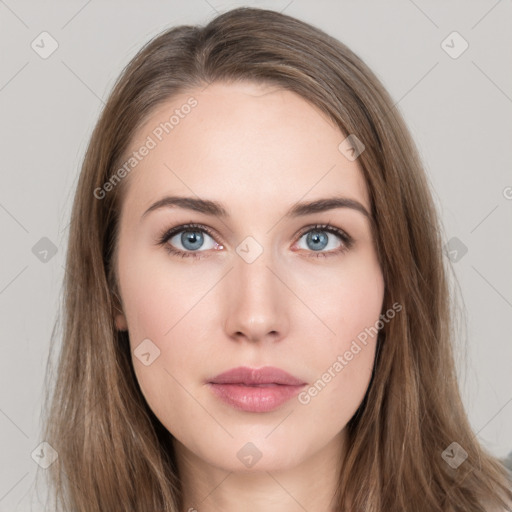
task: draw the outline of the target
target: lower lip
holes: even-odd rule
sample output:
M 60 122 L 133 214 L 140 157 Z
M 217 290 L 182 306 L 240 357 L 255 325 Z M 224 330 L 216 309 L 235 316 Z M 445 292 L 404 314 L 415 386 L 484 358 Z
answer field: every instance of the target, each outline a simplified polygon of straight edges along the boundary
M 268 412 L 277 408 L 298 394 L 305 384 L 296 386 L 288 385 L 270 384 L 262 386 L 248 386 L 240 384 L 220 384 L 208 383 L 208 385 L 217 396 L 225 402 L 238 409 L 249 412 Z

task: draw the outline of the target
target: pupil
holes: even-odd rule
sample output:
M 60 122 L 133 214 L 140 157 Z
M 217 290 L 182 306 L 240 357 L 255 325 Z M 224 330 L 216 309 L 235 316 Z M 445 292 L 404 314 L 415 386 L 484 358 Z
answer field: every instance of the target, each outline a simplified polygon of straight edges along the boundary
M 201 246 L 203 237 L 201 233 L 197 232 L 184 232 L 182 235 L 182 243 L 185 248 L 192 250 L 199 248 Z
M 313 241 L 314 243 L 313 250 L 320 250 L 324 248 L 327 244 L 327 237 L 324 232 L 317 231 L 316 232 L 312 232 L 308 235 L 307 240 L 308 238 L 308 242 Z

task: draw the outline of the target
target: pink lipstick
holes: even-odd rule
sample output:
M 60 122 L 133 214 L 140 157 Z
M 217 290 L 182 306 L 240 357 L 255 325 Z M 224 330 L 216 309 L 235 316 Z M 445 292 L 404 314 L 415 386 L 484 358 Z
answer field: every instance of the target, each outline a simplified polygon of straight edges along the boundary
M 246 367 L 238 367 L 220 374 L 208 381 L 208 385 L 215 395 L 225 402 L 238 409 L 249 412 L 269 412 L 279 407 L 296 395 L 307 383 L 278 368 L 268 366 L 257 369 L 253 369 Z

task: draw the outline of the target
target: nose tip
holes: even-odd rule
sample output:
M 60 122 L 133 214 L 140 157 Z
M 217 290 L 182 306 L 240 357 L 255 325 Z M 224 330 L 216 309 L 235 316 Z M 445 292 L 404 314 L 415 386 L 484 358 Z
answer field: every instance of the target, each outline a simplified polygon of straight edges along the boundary
M 283 297 L 283 285 L 270 268 L 264 256 L 260 255 L 253 263 L 248 263 L 242 258 L 235 264 L 235 268 L 229 277 L 228 291 L 229 296 L 226 313 L 226 331 L 229 336 L 236 340 L 244 339 L 248 341 L 255 342 L 265 339 L 271 341 L 275 341 L 284 335 L 287 323 L 285 308 L 285 297 Z

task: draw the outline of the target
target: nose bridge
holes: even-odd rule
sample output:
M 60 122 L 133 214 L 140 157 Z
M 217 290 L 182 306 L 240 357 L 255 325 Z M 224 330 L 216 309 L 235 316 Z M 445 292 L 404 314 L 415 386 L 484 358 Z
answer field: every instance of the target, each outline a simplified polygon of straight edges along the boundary
M 283 335 L 287 320 L 285 313 L 285 298 L 283 294 L 283 284 L 276 276 L 276 264 L 274 251 L 252 237 L 247 237 L 237 246 L 233 269 L 229 276 L 230 300 L 227 310 L 227 328 L 229 336 L 238 336 L 243 335 L 251 340 L 256 341 L 270 335 L 274 337 Z

